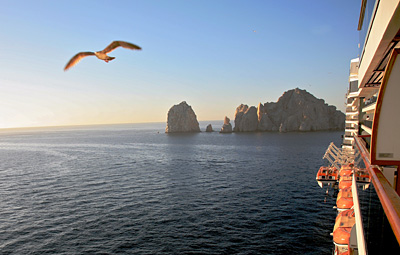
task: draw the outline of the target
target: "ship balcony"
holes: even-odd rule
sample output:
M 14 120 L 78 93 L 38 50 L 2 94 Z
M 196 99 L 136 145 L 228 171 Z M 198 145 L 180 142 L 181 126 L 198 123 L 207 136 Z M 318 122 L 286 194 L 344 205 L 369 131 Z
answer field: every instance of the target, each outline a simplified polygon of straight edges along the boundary
M 347 118 L 345 122 L 347 124 L 359 124 L 359 123 L 358 119 L 351 119 L 347 120 Z
M 354 99 L 351 104 L 352 107 L 356 107 L 358 102 L 359 102 L 358 98 L 354 98 Z
M 358 111 L 348 111 L 350 112 L 346 112 L 347 117 L 348 116 L 352 116 L 356 117 L 358 115 Z
M 351 106 L 347 106 L 346 108 L 346 112 L 352 112 L 357 110 L 357 107 L 352 105 Z
M 347 98 L 347 105 L 351 105 L 355 99 L 356 98 Z
M 347 106 L 346 108 L 346 112 L 357 112 L 358 108 L 356 106 L 352 105 L 351 106 Z
M 368 98 L 366 98 L 365 102 L 365 106 L 367 106 L 376 102 L 377 100 L 378 92 L 374 94 L 370 97 Z
M 345 136 L 343 139 L 343 143 L 344 145 L 348 145 L 352 146 L 354 143 L 354 137 L 352 136 Z
M 347 151 L 350 151 L 354 149 L 355 144 L 354 140 L 347 139 L 343 139 L 341 148 Z
M 343 144 L 342 143 L 342 148 L 348 150 L 352 150 L 354 148 L 353 145 Z
M 346 107 L 353 107 L 357 105 L 356 103 L 358 102 L 358 98 L 347 98 Z
M 346 115 L 346 119 L 346 123 L 350 123 L 348 122 L 347 121 L 357 121 L 358 123 L 358 116 L 354 115 Z
M 345 136 L 347 137 L 351 137 L 356 134 L 357 134 L 358 130 L 359 129 L 345 129 Z
M 370 136 L 372 133 L 372 123 L 374 123 L 370 120 L 363 120 L 363 122 L 361 124 L 361 129 L 368 133 Z
M 399 43 L 396 37 L 400 27 L 400 21 L 399 17 L 400 13 L 400 6 L 398 0 L 389 0 L 385 1 L 371 0 L 363 1 L 360 16 L 358 28 L 360 32 L 360 60 L 358 73 L 359 85 L 358 83 L 359 88 L 379 88 L 385 68 L 388 62 L 391 50 Z
M 371 113 L 373 113 L 375 111 L 376 103 L 376 102 L 373 103 L 368 105 L 362 108 L 362 112 Z
M 352 92 L 348 94 L 348 97 L 351 98 L 358 98 L 360 94 L 360 91 L 355 91 L 357 92 Z
M 358 116 L 359 111 L 358 113 L 358 109 L 346 109 L 346 112 L 345 113 L 347 118 L 355 118 L 356 116 L 357 114 Z
M 345 128 L 357 128 L 359 123 L 358 120 L 358 118 L 352 118 L 354 119 L 346 119 Z M 347 123 L 347 120 L 349 121 L 353 121 L 355 120 L 358 122 L 354 123 Z
M 350 125 L 346 125 L 345 128 L 345 132 L 358 132 L 359 127 L 357 126 L 359 125 L 355 125 L 351 124 Z

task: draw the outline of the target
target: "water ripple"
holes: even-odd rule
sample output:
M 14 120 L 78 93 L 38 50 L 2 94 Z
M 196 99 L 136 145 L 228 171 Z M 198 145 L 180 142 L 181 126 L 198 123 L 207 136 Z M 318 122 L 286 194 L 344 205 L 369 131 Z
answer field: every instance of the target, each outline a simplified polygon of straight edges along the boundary
M 226 136 L 205 133 L 181 136 L 158 134 L 156 130 L 106 129 L 39 132 L 29 134 L 2 134 L 0 145 L 0 240 L 1 254 L 89 254 L 93 253 L 116 254 L 328 254 L 331 250 L 331 233 L 335 213 L 332 208 L 334 201 L 323 202 L 323 191 L 319 189 L 314 180 L 315 173 L 321 163 L 321 157 L 326 146 L 332 140 L 340 140 L 340 133 L 286 134 L 241 134 Z

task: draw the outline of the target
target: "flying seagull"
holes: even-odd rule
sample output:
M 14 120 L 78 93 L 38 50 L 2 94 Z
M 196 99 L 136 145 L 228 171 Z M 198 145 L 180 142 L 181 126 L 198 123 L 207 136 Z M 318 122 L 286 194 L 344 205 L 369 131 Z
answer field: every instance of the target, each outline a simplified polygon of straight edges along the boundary
M 141 47 L 138 46 L 128 42 L 120 41 L 114 41 L 110 44 L 104 49 L 100 51 L 92 52 L 81 52 L 72 57 L 65 67 L 64 70 L 65 71 L 67 70 L 78 63 L 82 58 L 93 55 L 97 57 L 98 59 L 103 60 L 108 63 L 110 61 L 114 59 L 115 57 L 108 56 L 107 54 L 115 49 L 120 46 L 127 49 L 137 50 L 141 50 Z

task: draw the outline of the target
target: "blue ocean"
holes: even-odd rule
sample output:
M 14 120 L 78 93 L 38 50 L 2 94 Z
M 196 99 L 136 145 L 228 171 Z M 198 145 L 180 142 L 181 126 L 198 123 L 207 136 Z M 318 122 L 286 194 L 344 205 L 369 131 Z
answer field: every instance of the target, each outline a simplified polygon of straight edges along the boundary
M 0 130 L 0 254 L 332 254 L 332 231 L 336 214 L 334 198 L 325 196 L 325 191 L 318 186 L 315 177 L 318 168 L 325 163 L 322 158 L 330 142 L 340 145 L 342 132 L 284 133 L 223 133 L 165 134 L 165 123 L 83 126 Z M 220 129 L 222 122 L 200 122 L 203 131 L 208 123 L 212 123 L 215 129 Z

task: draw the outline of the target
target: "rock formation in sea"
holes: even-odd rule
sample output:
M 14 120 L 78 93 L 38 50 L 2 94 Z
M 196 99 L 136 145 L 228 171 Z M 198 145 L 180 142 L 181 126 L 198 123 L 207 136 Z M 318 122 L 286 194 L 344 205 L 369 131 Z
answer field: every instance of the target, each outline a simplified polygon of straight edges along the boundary
M 249 107 L 246 105 L 241 104 L 241 105 L 237 107 L 235 115 L 235 124 L 234 131 L 237 132 L 252 132 L 257 131 L 258 121 L 257 112 L 257 108 L 253 106 Z
M 192 108 L 184 101 L 179 104 L 171 107 L 168 112 L 167 122 L 166 133 L 171 133 L 192 132 L 200 132 L 200 128 L 197 119 L 196 115 Z
M 324 100 L 315 97 L 307 91 L 297 88 L 292 90 L 287 91 L 279 98 L 277 102 L 270 102 L 263 104 L 259 103 L 257 108 L 253 106 L 249 107 L 242 104 L 237 107 L 235 115 L 235 123 L 234 132 L 240 132 L 265 131 L 277 131 L 281 132 L 302 131 L 338 130 L 343 130 L 345 123 L 345 115 L 334 106 L 326 104 Z
M 232 133 L 232 126 L 230 122 L 230 119 L 226 116 L 225 115 L 224 123 L 221 129 L 220 133 Z
M 208 124 L 206 128 L 206 132 L 213 132 L 213 129 L 211 124 Z

